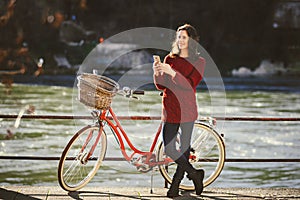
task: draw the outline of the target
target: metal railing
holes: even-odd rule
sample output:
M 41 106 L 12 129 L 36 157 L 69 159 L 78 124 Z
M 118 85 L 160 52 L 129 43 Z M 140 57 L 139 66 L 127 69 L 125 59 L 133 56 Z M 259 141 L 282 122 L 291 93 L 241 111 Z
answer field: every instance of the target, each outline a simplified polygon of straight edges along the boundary
M 296 117 L 212 117 L 217 120 L 232 121 L 296 121 L 300 122 L 300 118 Z M 300 158 L 269 158 L 271 159 L 263 158 L 226 158 L 224 162 L 300 162 Z M 92 116 L 84 116 L 76 115 L 78 116 L 68 115 L 24 115 L 20 118 L 25 119 L 52 119 L 59 120 L 64 119 L 68 120 L 75 119 L 84 119 L 88 120 L 93 119 Z M 58 160 L 61 158 L 57 156 L 4 156 L 0 156 L 0 159 L 5 160 L 9 160 L 7 159 L 14 160 Z M 162 118 L 159 116 L 118 116 L 118 120 L 159 120 Z M 13 119 L 20 117 L 19 115 L 0 114 L 0 118 Z M 120 157 L 107 157 L 103 160 L 110 161 L 125 161 L 125 159 Z
M 217 120 L 232 121 L 300 121 L 300 117 L 212 117 Z M 76 115 L 77 116 L 69 115 L 23 115 L 22 118 L 25 119 L 93 119 L 92 116 Z M 118 119 L 123 120 L 159 120 L 162 118 L 159 116 L 118 116 Z M 11 118 L 16 118 L 20 115 L 18 115 L 0 114 L 0 118 L 8 118 L 13 119 Z

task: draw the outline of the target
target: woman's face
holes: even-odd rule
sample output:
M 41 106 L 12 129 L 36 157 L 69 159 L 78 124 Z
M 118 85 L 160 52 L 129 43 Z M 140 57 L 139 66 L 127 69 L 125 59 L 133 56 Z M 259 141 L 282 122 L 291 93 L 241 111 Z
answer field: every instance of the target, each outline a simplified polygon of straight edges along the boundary
M 188 45 L 189 37 L 186 30 L 180 30 L 182 31 L 178 31 L 177 34 L 177 44 L 179 49 L 181 50 L 188 49 Z

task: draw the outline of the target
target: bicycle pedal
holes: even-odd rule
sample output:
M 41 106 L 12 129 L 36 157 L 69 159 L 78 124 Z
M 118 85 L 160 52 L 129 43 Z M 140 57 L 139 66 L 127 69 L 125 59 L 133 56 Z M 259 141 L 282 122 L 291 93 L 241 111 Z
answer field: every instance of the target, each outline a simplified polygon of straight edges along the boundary
M 152 170 L 152 167 L 151 167 L 147 165 L 139 165 L 141 166 L 137 166 L 137 169 L 139 172 L 146 173 Z

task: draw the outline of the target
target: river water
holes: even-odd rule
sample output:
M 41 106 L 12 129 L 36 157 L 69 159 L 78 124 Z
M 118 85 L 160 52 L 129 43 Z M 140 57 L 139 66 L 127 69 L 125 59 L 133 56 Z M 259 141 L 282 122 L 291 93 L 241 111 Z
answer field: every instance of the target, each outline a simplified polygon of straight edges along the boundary
M 217 89 L 210 91 L 206 90 L 204 86 L 200 87 L 197 94 L 200 116 L 222 116 L 235 117 L 239 116 L 268 117 L 300 117 L 300 81 L 295 78 L 282 78 L 250 78 L 246 79 L 234 78 L 225 78 L 226 94 L 226 105 L 224 101 L 223 92 Z M 227 158 L 299 158 L 300 136 L 300 122 L 294 122 L 222 121 L 218 121 L 217 130 L 225 134 L 225 138 Z M 14 119 L 0 119 L 0 155 L 25 156 L 59 156 L 70 137 L 82 126 L 93 123 L 87 120 L 22 119 L 18 129 L 13 128 L 15 122 Z M 42 115 L 71 115 L 76 114 L 89 115 L 89 110 L 74 100 L 73 87 L 25 84 L 14 84 L 10 95 L 5 94 L 4 87 L 0 84 L 0 114 L 18 114 L 22 108 L 28 105 L 35 105 L 35 114 Z M 293 162 L 285 163 L 231 163 L 227 162 L 220 177 L 209 187 L 300 187 L 300 163 Z M 7 160 L 0 160 L 0 185 L 57 185 L 57 161 Z M 141 174 L 127 162 L 105 161 L 93 180 L 88 185 L 93 186 L 150 186 L 150 179 L 151 173 Z M 159 116 L 161 108 L 161 98 L 156 90 L 149 90 L 138 100 L 129 100 L 119 96 L 115 97 L 113 107 L 117 115 L 136 115 Z M 151 146 L 147 143 L 153 138 L 155 129 L 160 121 L 152 121 L 121 121 L 131 140 L 140 149 L 145 150 Z M 117 157 L 121 156 L 113 136 L 108 134 L 108 157 Z M 153 180 L 156 187 L 163 187 L 164 183 L 159 171 L 155 171 Z M 9 139 L 5 138 L 8 128 L 15 134 Z M 69 82 L 60 85 L 73 85 Z M 210 103 L 213 96 L 214 104 Z

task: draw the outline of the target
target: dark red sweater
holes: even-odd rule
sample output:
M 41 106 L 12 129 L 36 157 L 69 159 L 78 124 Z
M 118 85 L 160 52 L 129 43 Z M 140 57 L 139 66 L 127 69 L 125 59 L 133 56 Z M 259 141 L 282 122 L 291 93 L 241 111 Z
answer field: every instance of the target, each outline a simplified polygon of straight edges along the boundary
M 163 90 L 163 101 L 162 120 L 165 122 L 174 123 L 178 123 L 191 122 L 196 120 L 198 116 L 196 97 L 195 94 L 197 85 L 199 84 L 202 79 L 204 71 L 205 65 L 205 59 L 201 57 L 194 61 L 190 61 L 190 63 L 187 59 L 180 57 L 172 57 L 169 55 L 165 57 L 164 62 L 169 64 L 176 72 L 174 79 L 169 75 L 165 74 L 157 76 L 154 76 L 154 82 L 158 90 Z

